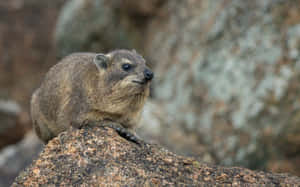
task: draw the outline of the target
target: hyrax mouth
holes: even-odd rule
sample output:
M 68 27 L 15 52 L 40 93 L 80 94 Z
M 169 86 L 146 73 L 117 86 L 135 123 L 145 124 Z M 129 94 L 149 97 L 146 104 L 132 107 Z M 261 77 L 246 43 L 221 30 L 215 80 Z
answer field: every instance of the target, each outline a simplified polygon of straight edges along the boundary
M 135 83 L 142 85 L 146 84 L 148 82 L 146 81 L 133 80 L 132 82 Z

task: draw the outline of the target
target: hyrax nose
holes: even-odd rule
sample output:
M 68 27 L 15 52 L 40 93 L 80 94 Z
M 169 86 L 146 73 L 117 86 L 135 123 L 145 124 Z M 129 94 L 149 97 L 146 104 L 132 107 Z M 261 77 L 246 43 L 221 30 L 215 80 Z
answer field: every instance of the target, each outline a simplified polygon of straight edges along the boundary
M 144 72 L 144 76 L 146 81 L 148 81 L 152 80 L 153 76 L 154 76 L 153 72 L 148 69 L 145 69 Z

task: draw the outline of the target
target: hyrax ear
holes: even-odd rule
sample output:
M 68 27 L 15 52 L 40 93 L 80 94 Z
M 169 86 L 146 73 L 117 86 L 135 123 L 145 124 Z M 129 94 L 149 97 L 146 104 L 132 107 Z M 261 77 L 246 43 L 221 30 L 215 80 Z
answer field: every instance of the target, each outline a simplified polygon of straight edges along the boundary
M 100 54 L 96 54 L 96 56 L 94 58 L 93 62 L 97 67 L 99 70 L 102 69 L 106 69 L 108 66 L 109 60 L 108 56 L 107 56 L 104 54 L 98 53 Z

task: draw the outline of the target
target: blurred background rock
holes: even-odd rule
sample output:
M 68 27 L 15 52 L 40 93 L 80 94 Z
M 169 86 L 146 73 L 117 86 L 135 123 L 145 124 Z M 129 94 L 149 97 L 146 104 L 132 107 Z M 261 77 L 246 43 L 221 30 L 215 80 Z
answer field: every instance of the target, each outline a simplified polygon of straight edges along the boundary
M 255 0 L 251 1 L 225 0 L 216 1 L 178 0 L 57 0 L 48 1 L 28 0 L 13 0 L 0 2 L 0 148 L 0 180 L 5 185 L 19 172 L 16 168 L 13 173 L 3 166 L 9 162 L 6 155 L 13 152 L 22 159 L 19 169 L 29 163 L 28 158 L 34 157 L 42 147 L 36 138 L 27 138 L 33 136 L 30 129 L 29 105 L 30 97 L 34 89 L 38 87 L 46 71 L 62 57 L 72 52 L 83 51 L 106 52 L 118 48 L 134 48 L 143 55 L 155 73 L 151 97 L 144 110 L 144 116 L 138 131 L 142 138 L 158 143 L 176 153 L 196 157 L 199 161 L 231 166 L 243 166 L 248 168 L 278 172 L 287 172 L 300 176 L 300 21 L 300 0 Z M 22 145 L 31 146 L 36 153 L 26 151 L 22 154 L 16 149 L 23 150 Z

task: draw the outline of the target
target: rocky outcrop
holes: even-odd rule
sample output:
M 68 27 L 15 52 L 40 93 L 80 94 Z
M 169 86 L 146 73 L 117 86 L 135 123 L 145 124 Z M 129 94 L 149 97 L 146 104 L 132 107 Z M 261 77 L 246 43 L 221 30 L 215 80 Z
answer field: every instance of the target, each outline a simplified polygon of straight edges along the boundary
M 274 174 L 261 172 L 257 172 L 246 169 L 236 167 L 230 168 L 215 166 L 204 164 L 192 159 L 178 156 L 156 145 L 153 145 L 142 142 L 138 145 L 119 136 L 113 129 L 106 127 L 92 127 L 86 126 L 81 129 L 72 129 L 62 133 L 47 144 L 37 160 L 16 178 L 13 186 L 43 186 L 47 185 L 64 186 L 94 186 L 105 185 L 156 186 L 179 185 L 206 185 L 229 184 L 236 186 L 248 184 L 255 185 L 300 185 L 300 178 L 283 174 Z

